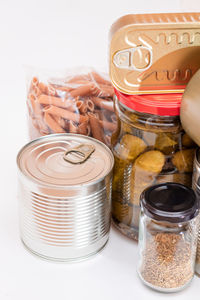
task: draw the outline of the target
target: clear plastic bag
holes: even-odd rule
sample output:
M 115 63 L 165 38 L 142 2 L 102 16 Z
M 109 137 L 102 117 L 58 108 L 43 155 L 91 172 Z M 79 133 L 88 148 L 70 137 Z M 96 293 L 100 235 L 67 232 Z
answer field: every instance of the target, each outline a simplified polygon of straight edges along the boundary
M 79 68 L 65 72 L 64 74 L 56 74 L 49 76 L 49 73 L 31 71 L 31 76 L 29 76 L 28 85 L 27 103 L 29 115 L 28 117 L 29 125 L 29 135 L 31 139 L 41 136 L 53 133 L 74 133 L 81 134 L 93 137 L 101 141 L 110 146 L 111 135 L 116 130 L 116 117 L 114 112 L 113 99 L 114 91 L 108 76 L 91 69 L 84 70 Z

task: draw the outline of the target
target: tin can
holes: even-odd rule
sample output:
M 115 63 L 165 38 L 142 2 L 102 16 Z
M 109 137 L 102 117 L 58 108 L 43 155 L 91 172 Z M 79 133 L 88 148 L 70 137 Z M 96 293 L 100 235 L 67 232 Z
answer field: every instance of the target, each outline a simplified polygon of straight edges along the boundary
M 200 201 L 200 148 L 198 148 L 195 155 L 194 163 L 193 180 L 193 188 L 196 192 L 197 195 Z M 199 227 L 199 232 L 197 248 L 196 263 L 196 272 L 200 277 L 200 229 Z
M 51 260 L 67 262 L 85 259 L 99 252 L 106 244 L 109 236 L 111 209 L 111 193 L 112 171 L 114 159 L 110 150 L 102 143 L 92 138 L 80 135 L 72 134 L 56 134 L 37 139 L 29 143 L 22 148 L 18 154 L 17 158 L 19 185 L 20 232 L 22 241 L 29 250 L 40 257 Z
M 129 14 L 118 19 L 112 26 L 110 32 L 110 52 L 109 56 L 110 76 L 112 83 L 117 90 L 123 93 L 132 95 L 135 94 L 153 94 L 182 93 L 190 79 L 200 67 L 200 59 L 199 55 L 200 47 L 199 43 L 200 33 L 200 13 L 162 13 L 160 14 Z

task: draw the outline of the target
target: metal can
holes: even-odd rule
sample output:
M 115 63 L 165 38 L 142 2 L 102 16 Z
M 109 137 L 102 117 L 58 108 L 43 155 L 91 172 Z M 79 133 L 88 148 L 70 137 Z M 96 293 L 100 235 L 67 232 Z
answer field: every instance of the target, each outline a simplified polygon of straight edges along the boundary
M 193 188 L 196 192 L 197 195 L 200 201 L 200 149 L 198 148 L 195 155 L 194 163 L 193 180 Z M 198 242 L 197 247 L 196 264 L 196 272 L 200 277 L 200 227 L 199 229 Z
M 110 225 L 111 207 L 111 184 L 113 163 L 114 161 L 111 151 L 102 143 L 92 138 L 80 135 L 72 134 L 56 134 L 39 138 L 25 145 L 19 152 L 17 158 L 17 163 L 19 172 L 19 195 L 20 229 L 22 242 L 30 251 L 39 256 L 50 260 L 67 262 L 81 260 L 89 257 L 100 251 L 108 241 Z

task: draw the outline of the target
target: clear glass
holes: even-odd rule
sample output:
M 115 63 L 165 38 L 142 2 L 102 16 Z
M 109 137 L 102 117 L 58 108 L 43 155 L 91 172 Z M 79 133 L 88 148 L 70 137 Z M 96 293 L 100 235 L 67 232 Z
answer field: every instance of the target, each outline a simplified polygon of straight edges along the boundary
M 196 262 L 196 268 L 195 271 L 196 269 L 196 273 L 200 278 L 200 230 L 199 228 L 198 243 L 197 249 Z
M 186 223 L 177 223 L 177 224 L 166 222 L 157 221 L 150 218 L 141 211 L 139 239 L 139 256 L 138 273 L 143 282 L 151 288 L 164 292 L 175 292 L 182 289 L 188 285 L 192 279 L 194 275 L 197 238 L 197 230 L 199 222 L 199 216 Z
M 114 223 L 120 231 L 129 237 L 137 240 L 138 236 L 140 205 L 140 195 L 144 189 L 153 184 L 168 182 L 175 182 L 184 184 L 191 187 L 192 172 L 193 166 L 193 159 L 196 146 L 192 140 L 186 135 L 181 126 L 179 117 L 175 116 L 166 117 L 141 113 L 131 110 L 124 106 L 115 98 L 115 109 L 118 120 L 118 126 L 116 131 L 112 136 L 112 148 L 115 159 L 113 182 L 112 203 L 112 214 Z

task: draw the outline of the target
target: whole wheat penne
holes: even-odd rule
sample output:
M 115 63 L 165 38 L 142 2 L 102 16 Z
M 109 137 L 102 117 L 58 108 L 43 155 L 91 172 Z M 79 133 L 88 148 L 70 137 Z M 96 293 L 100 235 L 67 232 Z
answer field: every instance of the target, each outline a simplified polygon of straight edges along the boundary
M 80 134 L 87 135 L 88 133 L 88 122 L 84 122 L 78 125 L 78 133 Z
M 107 135 L 105 135 L 105 141 L 108 146 L 112 145 L 111 144 L 111 136 Z
M 108 110 L 112 112 L 114 112 L 113 102 L 109 101 L 102 100 L 101 98 L 97 97 L 92 97 L 91 99 L 96 106 L 102 109 L 104 109 Z
M 38 87 L 40 89 L 41 93 L 42 93 L 46 94 L 47 88 L 46 84 L 42 83 L 44 82 L 39 82 Z
M 73 90 L 73 87 L 61 86 L 57 86 L 59 87 L 54 87 L 59 91 L 66 92 L 67 93 Z
M 51 96 L 55 96 L 56 94 L 56 90 L 53 86 L 49 85 L 47 87 L 46 93 Z
M 113 97 L 114 93 L 114 91 L 112 87 L 107 86 L 103 85 L 105 86 L 98 85 L 100 86 L 97 86 L 93 89 L 92 94 L 95 96 L 104 98 L 107 97 Z
M 89 83 L 89 84 L 78 87 L 78 88 L 71 91 L 70 94 L 71 97 L 74 98 L 78 96 L 85 96 L 90 94 L 94 88 L 94 84 L 93 83 Z
M 115 114 L 112 114 L 110 117 L 112 121 L 113 122 L 117 122 L 117 118 Z
M 86 100 L 87 109 L 88 111 L 93 112 L 94 112 L 94 103 L 89 99 Z
M 79 111 L 80 109 L 83 105 L 83 101 L 82 100 L 78 100 L 77 102 L 76 100 L 76 106 L 78 109 Z
M 39 130 L 42 135 L 45 135 L 50 133 L 47 125 L 44 121 L 44 119 L 40 118 L 41 119 L 37 119 L 38 127 L 39 125 Z
M 55 120 L 49 113 L 45 112 L 44 114 L 44 118 L 45 122 L 51 130 L 55 133 L 65 133 L 65 131 Z
M 34 88 L 33 86 L 33 91 L 36 97 L 40 96 L 41 95 L 41 91 L 36 85 Z
M 42 117 L 42 112 L 40 103 L 36 100 L 36 97 L 32 94 L 30 94 L 29 97 L 31 103 L 32 111 L 35 117 L 36 119 L 37 117 L 37 119 Z
M 109 122 L 104 120 L 99 120 L 99 122 L 103 128 L 107 130 L 113 132 L 111 131 L 115 131 L 117 126 L 116 123 Z
M 39 82 L 37 77 L 33 77 L 30 83 L 29 93 L 30 92 L 32 92 L 33 91 L 35 87 L 37 87 Z
M 54 120 L 64 129 L 66 129 L 66 123 L 64 119 L 60 117 L 56 116 L 54 116 Z
M 88 108 L 86 103 L 84 101 L 82 105 L 79 109 L 80 113 L 84 115 L 85 114 L 87 113 Z
M 31 81 L 31 82 L 30 86 L 33 87 L 34 87 L 38 86 L 39 82 L 38 78 L 37 77 L 33 77 Z
M 65 81 L 65 83 L 72 83 L 82 81 L 86 81 L 84 80 L 90 81 L 90 76 L 88 74 L 84 74 L 82 75 L 78 75 L 71 77 L 67 78 Z
M 57 106 L 63 108 L 65 108 L 70 111 L 76 111 L 76 105 L 75 101 L 68 99 L 57 97 L 45 95 L 41 95 L 38 97 L 38 101 L 40 104 L 47 105 L 52 105 Z
M 105 120 L 111 122 L 112 122 L 111 117 L 113 113 L 114 112 L 108 111 L 110 110 L 100 109 L 96 109 L 95 112 L 96 113 L 99 115 L 99 119 L 104 121 Z
M 71 120 L 69 120 L 69 132 L 72 133 L 78 133 L 78 126 Z
M 112 86 L 110 85 L 111 86 L 105 85 L 100 84 L 100 86 L 99 84 L 101 91 L 102 89 L 102 93 L 103 97 L 108 97 L 112 98 L 114 95 L 114 90 Z
M 34 115 L 35 115 L 34 109 L 35 107 L 35 102 L 36 98 L 34 94 L 33 93 L 29 93 L 27 99 L 28 97 L 27 104 L 29 112 L 29 114 Z
M 88 116 L 84 116 L 79 114 L 74 113 L 66 109 L 60 108 L 56 106 L 50 105 L 50 106 L 44 109 L 47 113 L 54 115 L 59 116 L 65 119 L 70 120 L 77 123 L 81 123 L 88 120 Z
M 105 79 L 97 73 L 93 71 L 94 72 L 89 73 L 90 77 L 91 75 L 92 80 L 93 80 L 99 84 L 111 85 L 111 83 L 107 80 Z
M 103 142 L 104 142 L 103 133 L 102 127 L 96 115 L 92 113 L 88 113 L 89 119 L 91 130 L 92 136 L 97 139 Z
M 87 126 L 87 134 L 85 135 L 90 136 L 91 134 L 91 128 L 89 123 Z

